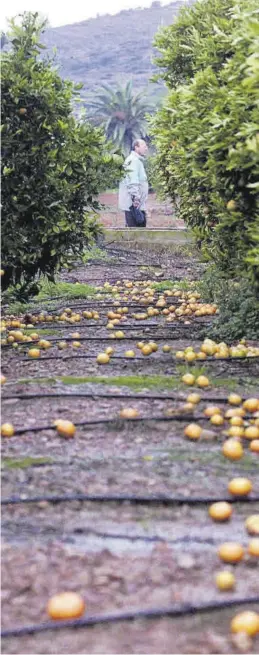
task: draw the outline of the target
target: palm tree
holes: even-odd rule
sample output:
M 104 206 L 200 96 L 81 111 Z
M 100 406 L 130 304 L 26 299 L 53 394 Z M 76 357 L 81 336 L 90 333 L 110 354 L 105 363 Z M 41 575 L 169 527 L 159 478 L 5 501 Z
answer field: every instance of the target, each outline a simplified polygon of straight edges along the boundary
M 91 120 L 97 125 L 103 125 L 108 139 L 112 141 L 116 148 L 121 149 L 126 155 L 131 150 L 134 139 L 141 137 L 145 138 L 147 128 L 146 117 L 147 113 L 154 111 L 154 105 L 147 99 L 143 93 L 134 94 L 132 88 L 132 83 L 128 82 L 125 87 L 118 86 L 116 90 L 111 89 L 108 85 L 102 85 L 100 92 L 94 101 L 90 106 L 90 113 L 87 118 Z

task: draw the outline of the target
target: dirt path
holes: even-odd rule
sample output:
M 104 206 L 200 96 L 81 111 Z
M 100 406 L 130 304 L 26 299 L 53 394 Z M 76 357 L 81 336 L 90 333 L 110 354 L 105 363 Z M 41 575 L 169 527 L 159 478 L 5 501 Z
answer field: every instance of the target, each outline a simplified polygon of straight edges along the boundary
M 259 610 L 258 564 L 248 555 L 235 567 L 236 589 L 222 593 L 216 589 L 214 574 L 223 568 L 216 551 L 222 541 L 237 541 L 246 548 L 249 540 L 244 524 L 248 516 L 259 512 L 258 455 L 251 452 L 247 442 L 244 458 L 234 463 L 221 455 L 222 428 L 209 426 L 203 412 L 210 399 L 225 411 L 230 390 L 238 391 L 243 398 L 255 396 L 259 370 L 257 359 L 229 361 L 209 360 L 188 366 L 176 360 L 173 353 L 191 344 L 197 347 L 201 344 L 201 331 L 211 318 L 192 317 L 186 322 L 166 322 L 166 315 L 153 316 L 142 322 L 132 316 L 144 309 L 119 291 L 119 305 L 129 307 L 127 320 L 118 327 L 125 332 L 125 339 L 111 339 L 111 331 L 107 329 L 107 311 L 115 309 L 113 296 L 76 300 L 58 299 L 35 305 L 31 318 L 44 309 L 54 318 L 50 321 L 34 328 L 53 345 L 34 361 L 28 358 L 29 343 L 16 350 L 9 346 L 3 347 L 2 372 L 8 379 L 3 388 L 2 422 L 12 422 L 15 427 L 15 436 L 2 440 L 2 500 L 7 501 L 2 507 L 2 624 L 5 631 L 47 622 L 46 603 L 52 595 L 65 589 L 82 593 L 86 603 L 86 616 L 157 609 L 158 617 L 99 623 L 91 627 L 48 629 L 18 636 L 5 636 L 2 647 L 4 653 L 219 653 L 258 652 L 259 637 L 244 645 L 232 642 L 229 622 L 237 612 L 247 608 Z M 183 249 L 175 257 L 149 249 L 130 255 L 118 246 L 104 265 L 97 261 L 61 277 L 69 281 L 88 282 L 100 287 L 106 280 L 159 280 L 155 273 L 162 273 L 162 279 L 198 279 L 203 266 Z M 235 476 L 247 476 L 254 484 L 250 502 L 235 502 L 231 522 L 217 524 L 208 517 L 208 507 L 213 500 L 230 499 L 227 489 L 228 481 Z M 189 390 L 180 380 L 186 369 L 207 375 L 211 383 L 209 389 L 201 392 L 201 401 L 190 414 L 184 407 Z M 69 325 L 58 320 L 61 306 L 81 311 L 92 308 L 100 313 L 96 322 L 82 317 L 78 323 Z M 61 439 L 53 428 L 53 420 L 61 417 L 73 421 L 77 427 L 74 439 Z M 205 430 L 198 443 L 183 438 L 185 425 L 196 420 Z M 145 358 L 135 346 L 141 340 L 156 340 L 159 350 Z M 213 608 L 188 614 L 187 608 L 240 600 L 238 607 Z M 95 356 L 110 345 L 116 350 L 108 365 L 98 366 Z M 137 418 L 133 421 L 120 418 L 120 411 L 129 407 L 137 409 Z M 167 617 L 163 608 L 183 609 L 183 616 Z M 73 348 L 71 342 L 74 331 L 79 332 L 80 349 Z M 137 356 L 127 360 L 124 352 L 133 348 Z M 58 341 L 69 339 L 65 350 L 58 350 Z M 258 597 L 258 604 L 248 604 L 249 599 Z M 171 352 L 162 352 L 165 343 L 171 347 Z

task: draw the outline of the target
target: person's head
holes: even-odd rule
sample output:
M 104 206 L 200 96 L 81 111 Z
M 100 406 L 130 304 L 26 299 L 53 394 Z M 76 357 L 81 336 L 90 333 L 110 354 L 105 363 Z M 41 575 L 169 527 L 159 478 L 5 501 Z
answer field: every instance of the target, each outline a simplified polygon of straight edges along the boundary
M 133 142 L 133 150 L 138 154 L 141 156 L 145 156 L 147 154 L 148 148 L 146 141 L 143 139 L 138 139 Z

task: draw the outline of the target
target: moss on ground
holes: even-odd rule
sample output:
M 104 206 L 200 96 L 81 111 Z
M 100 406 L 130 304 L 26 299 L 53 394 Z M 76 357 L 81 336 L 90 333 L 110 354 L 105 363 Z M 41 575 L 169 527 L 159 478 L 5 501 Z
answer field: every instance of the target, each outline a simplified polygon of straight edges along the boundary
M 51 464 L 53 463 L 53 459 L 49 457 L 26 457 L 21 459 L 9 458 L 10 457 L 2 459 L 2 466 L 7 468 L 10 469 L 23 469 L 32 466 L 37 466 L 45 464 Z
M 8 305 L 8 313 L 16 315 L 38 309 L 40 302 L 48 301 L 48 307 L 51 308 L 51 298 L 59 297 L 62 300 L 66 301 L 70 299 L 84 298 L 95 295 L 96 291 L 94 287 L 84 283 L 78 283 L 60 282 L 54 283 L 44 280 L 41 284 L 41 288 L 39 294 L 32 301 L 27 303 L 17 302 L 12 302 L 11 299 Z M 4 299 L 8 302 L 8 296 Z
M 106 384 L 110 386 L 124 386 L 135 389 L 150 388 L 148 389 L 157 388 L 177 388 L 179 385 L 179 379 L 173 376 L 154 375 L 148 376 L 120 376 L 116 377 L 96 376 L 79 377 L 67 376 L 58 377 L 57 379 L 68 385 L 90 383 L 97 383 Z

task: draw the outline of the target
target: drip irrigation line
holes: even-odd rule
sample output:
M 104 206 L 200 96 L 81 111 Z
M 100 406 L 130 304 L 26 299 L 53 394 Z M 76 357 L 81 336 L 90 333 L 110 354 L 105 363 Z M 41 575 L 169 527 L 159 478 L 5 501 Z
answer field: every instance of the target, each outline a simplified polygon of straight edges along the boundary
M 55 631 L 74 628 L 73 629 L 98 625 L 107 624 L 144 619 L 148 620 L 168 617 L 173 618 L 187 616 L 230 608 L 241 605 L 256 604 L 259 602 L 259 595 L 256 596 L 236 598 L 227 600 L 213 601 L 207 603 L 191 604 L 187 603 L 180 606 L 162 607 L 146 609 L 124 611 L 107 614 L 91 615 L 76 619 L 69 620 L 49 621 L 39 624 L 35 624 L 3 630 L 1 633 L 2 638 L 18 637 L 48 631 Z
M 72 354 L 64 357 L 60 356 L 51 355 L 40 358 L 33 359 L 28 356 L 21 358 L 21 362 L 27 362 L 33 363 L 31 362 L 43 363 L 47 361 L 53 360 L 53 361 L 57 360 L 65 362 L 69 360 L 80 360 L 78 359 L 95 360 L 96 362 L 97 355 L 80 354 L 76 355 Z M 152 358 L 152 360 L 144 355 L 139 357 L 137 355 L 133 358 L 128 358 L 124 356 L 116 355 L 118 356 L 112 355 L 112 361 L 119 361 L 123 360 L 124 362 L 135 361 L 139 363 L 148 361 L 154 363 L 154 361 L 159 364 L 166 363 L 168 364 L 168 360 L 166 362 L 160 358 Z M 173 369 L 175 363 L 171 362 Z
M 186 497 L 182 496 L 176 497 L 172 497 L 161 494 L 150 496 L 137 496 L 129 494 L 93 494 L 73 493 L 75 494 L 55 495 L 49 496 L 44 494 L 32 497 L 16 496 L 1 499 L 1 506 L 24 504 L 32 504 L 42 502 L 47 502 L 55 504 L 66 502 L 73 502 L 78 501 L 82 502 L 105 503 L 121 503 L 128 502 L 133 504 L 152 505 L 160 504 L 169 506 L 178 505 L 206 505 L 217 502 L 240 503 L 251 504 L 259 502 L 259 495 L 246 497 L 233 497 L 229 496 L 221 497 Z
M 166 395 L 160 394 L 147 394 L 143 393 L 137 394 L 120 393 L 115 394 L 109 393 L 103 393 L 92 391 L 94 392 L 72 392 L 68 393 L 60 392 L 37 394 L 36 393 L 8 395 L 2 396 L 2 401 L 14 399 L 26 400 L 40 398 L 40 399 L 49 398 L 73 398 L 77 397 L 97 399 L 114 399 L 118 400 L 123 399 L 132 400 L 130 399 L 139 400 L 170 400 L 174 401 L 187 402 L 187 397 L 173 394 Z M 200 402 L 212 402 L 227 403 L 229 398 L 219 396 L 207 397 L 201 397 Z M 247 400 L 243 397 L 243 401 Z
M 163 358 L 146 356 L 145 355 L 132 357 L 127 357 L 124 355 L 112 355 L 111 359 L 112 361 L 121 360 L 128 362 L 129 361 L 148 362 L 154 362 L 162 364 L 166 364 L 170 363 L 173 368 L 181 363 L 188 365 L 192 368 L 195 368 L 195 364 L 199 363 L 199 361 L 203 362 L 202 366 L 206 365 L 206 363 L 212 364 L 216 364 L 223 361 L 228 364 L 232 365 L 234 363 L 247 362 L 251 363 L 250 360 L 255 361 L 253 360 L 259 359 L 259 356 L 242 358 L 219 358 L 215 359 L 213 358 L 204 360 L 197 360 L 193 362 L 186 362 L 182 360 L 180 362 L 176 359 Z M 65 361 L 73 359 L 92 359 L 96 360 L 98 354 L 91 355 L 82 353 L 77 355 L 73 354 L 64 357 L 56 355 L 45 356 L 35 360 L 39 363 L 50 360 L 60 360 Z M 35 361 L 27 355 L 20 361 Z M 82 341 L 97 340 L 98 342 L 98 338 L 87 338 L 82 338 Z M 74 339 L 70 338 L 65 341 L 74 341 Z M 105 338 L 101 338 L 102 342 L 107 340 Z M 157 341 L 161 337 L 156 337 Z M 117 340 L 121 341 L 123 340 L 119 339 Z M 54 340 L 55 342 L 60 340 Z
M 53 330 L 73 330 L 73 325 L 69 324 L 64 325 L 60 322 L 57 321 L 53 322 L 45 322 L 41 324 L 37 324 L 28 330 L 34 331 L 38 331 L 37 330 L 49 332 Z M 147 328 L 154 327 L 159 328 L 164 330 L 171 329 L 171 324 L 165 325 L 161 323 L 149 323 L 151 322 L 140 323 L 138 320 L 137 324 L 124 324 L 119 327 L 124 329 Z M 86 328 L 92 328 L 99 329 L 107 326 L 107 322 L 109 319 L 104 323 L 98 323 L 96 320 L 94 323 L 86 322 L 80 322 L 80 324 L 73 324 L 77 330 L 82 330 Z M 114 326 L 114 330 L 116 330 L 118 326 Z M 178 323 L 174 323 L 174 325 L 179 325 Z M 24 328 L 27 330 L 29 328 Z
M 74 422 L 75 427 L 82 427 L 96 425 L 107 424 L 113 424 L 119 422 L 121 422 L 126 425 L 127 423 L 132 422 L 136 423 L 146 421 L 150 422 L 163 421 L 169 422 L 172 421 L 188 421 L 193 420 L 194 416 L 186 414 L 181 414 L 173 416 L 155 416 L 151 417 L 145 416 L 141 417 L 129 418 L 126 419 L 119 416 L 107 419 L 107 418 L 89 420 L 85 421 Z M 15 436 L 29 432 L 37 433 L 43 431 L 55 430 L 56 429 L 55 425 L 47 425 L 43 426 L 35 426 L 29 427 L 19 428 L 15 430 Z M 208 420 L 208 418 L 202 415 L 194 417 L 197 421 Z

